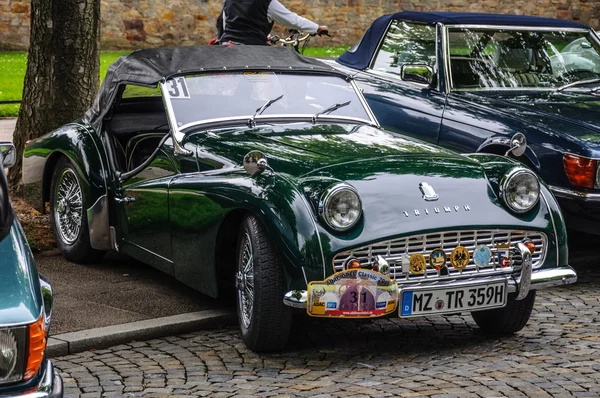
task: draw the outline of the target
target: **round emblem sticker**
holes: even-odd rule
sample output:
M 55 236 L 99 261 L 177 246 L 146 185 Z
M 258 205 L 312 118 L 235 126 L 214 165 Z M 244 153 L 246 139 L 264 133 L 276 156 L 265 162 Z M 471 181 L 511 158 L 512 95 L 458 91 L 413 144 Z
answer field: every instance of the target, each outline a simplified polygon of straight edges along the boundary
M 425 258 L 422 254 L 418 253 L 410 256 L 410 260 L 409 267 L 411 273 L 419 275 L 419 274 L 423 274 L 426 268 L 426 260 Z
M 462 270 L 465 269 L 469 262 L 470 258 L 469 252 L 466 248 L 462 246 L 457 246 L 452 252 L 450 256 L 450 261 L 453 267 L 458 270 Z
M 477 266 L 482 267 L 489 265 L 492 257 L 492 253 L 490 249 L 485 245 L 479 245 L 474 249 L 473 254 L 473 258 L 474 262 Z
M 446 267 L 447 257 L 443 249 L 439 248 L 438 249 L 434 249 L 431 253 L 429 257 L 429 260 L 431 267 L 439 271 L 440 270 L 445 267 Z

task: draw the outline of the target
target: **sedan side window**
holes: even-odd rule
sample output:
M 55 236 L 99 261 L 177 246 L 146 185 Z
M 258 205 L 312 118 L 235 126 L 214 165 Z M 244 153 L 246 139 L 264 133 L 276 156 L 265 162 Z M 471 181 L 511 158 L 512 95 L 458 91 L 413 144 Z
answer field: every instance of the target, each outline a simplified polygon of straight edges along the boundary
M 410 64 L 415 65 L 419 64 L 424 65 L 434 66 L 436 62 L 436 33 L 434 26 L 420 24 L 410 23 L 404 21 L 394 20 L 386 34 L 372 66 L 372 70 L 400 75 L 402 66 Z

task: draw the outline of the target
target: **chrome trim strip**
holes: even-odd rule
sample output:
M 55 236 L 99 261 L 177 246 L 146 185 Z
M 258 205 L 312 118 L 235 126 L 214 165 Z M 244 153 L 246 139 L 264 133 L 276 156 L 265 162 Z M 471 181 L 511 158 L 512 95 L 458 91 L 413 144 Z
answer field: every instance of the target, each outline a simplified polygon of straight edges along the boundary
M 522 243 L 520 242 L 515 245 L 518 251 L 521 258 L 521 271 L 519 276 L 516 282 L 517 286 L 517 293 L 516 300 L 522 300 L 528 295 L 530 288 L 532 276 L 532 257 L 531 253 L 527 247 Z
M 173 141 L 174 150 L 175 154 L 188 155 L 186 156 L 192 155 L 192 152 L 180 146 L 180 144 L 185 136 L 179 131 L 183 130 L 177 124 L 174 111 L 170 97 L 168 94 L 168 90 L 166 86 L 166 80 L 164 77 L 159 83 L 162 94 L 163 103 L 167 111 L 167 117 L 170 128 L 171 134 Z
M 379 129 L 380 125 L 374 114 L 371 109 L 368 105 L 366 99 L 365 99 L 363 94 L 360 90 L 354 79 L 350 79 L 350 83 L 353 87 L 360 101 L 367 113 L 373 124 Z
M 538 31 L 547 31 L 554 32 L 559 31 L 572 32 L 589 33 L 591 29 L 581 28 L 553 27 L 543 27 L 521 26 L 517 25 L 513 26 L 509 25 L 490 25 L 468 24 L 448 24 L 447 26 L 450 28 L 454 28 L 463 29 L 467 28 L 472 29 L 507 30 L 515 30 Z
M 531 277 L 530 290 L 539 290 L 551 287 L 572 284 L 577 281 L 577 276 L 574 270 L 568 266 L 558 268 L 533 271 Z M 459 287 L 466 284 L 481 283 L 487 283 L 499 280 L 497 276 L 490 277 L 482 277 L 470 278 L 463 281 L 451 278 L 440 280 L 429 280 L 425 283 L 420 282 L 409 285 L 405 284 L 398 287 L 406 289 L 409 286 L 418 288 L 437 287 Z M 284 297 L 284 305 L 291 306 L 297 308 L 306 308 L 307 298 L 307 291 L 303 290 L 296 290 L 287 293 Z M 508 283 L 508 292 L 513 293 L 517 292 L 517 283 L 514 278 L 509 276 L 505 278 Z M 292 301 L 286 299 L 293 294 L 301 297 Z
M 251 118 L 251 114 L 247 116 L 240 116 L 208 119 L 189 123 L 180 127 L 179 130 L 182 131 L 194 127 L 199 127 L 203 125 L 208 125 L 223 122 L 233 122 L 238 121 L 247 126 L 247 121 Z M 314 115 L 302 114 L 280 114 L 276 115 L 260 115 L 255 118 L 255 120 L 274 120 L 279 121 L 292 122 L 306 119 L 306 122 L 311 122 Z M 360 118 L 344 116 L 324 115 L 318 117 L 321 120 L 329 120 L 336 121 L 341 120 L 353 122 L 360 122 L 361 124 L 376 125 L 376 122 Z
M 543 200 L 550 215 L 551 220 L 553 228 L 554 236 L 554 243 L 556 247 L 556 266 L 559 266 L 559 256 L 560 252 L 558 242 L 558 238 L 555 219 L 554 220 L 554 216 L 552 213 L 552 209 L 549 205 L 548 201 L 542 189 L 540 189 L 540 193 Z
M 110 238 L 109 209 L 107 195 L 103 194 L 87 211 L 88 227 L 91 247 L 97 250 L 111 250 L 111 245 Z
M 573 199 L 580 199 L 584 201 L 588 201 L 593 202 L 600 201 L 600 194 L 583 192 L 554 186 L 549 186 L 549 188 L 557 197 Z
M 443 65 L 445 72 L 445 92 L 446 94 L 450 93 L 452 85 L 452 76 L 450 68 L 450 58 L 448 40 L 448 30 L 446 25 L 441 24 L 442 28 L 441 32 L 442 36 L 442 42 L 443 48 L 442 53 L 444 58 L 443 61 Z

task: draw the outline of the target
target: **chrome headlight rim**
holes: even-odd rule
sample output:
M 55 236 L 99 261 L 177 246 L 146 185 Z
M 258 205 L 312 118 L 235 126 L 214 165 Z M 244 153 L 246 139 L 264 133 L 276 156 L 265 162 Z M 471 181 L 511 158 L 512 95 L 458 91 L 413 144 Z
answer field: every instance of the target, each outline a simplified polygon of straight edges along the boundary
M 530 211 L 539 203 L 541 194 L 541 185 L 538 176 L 528 168 L 520 167 L 515 167 L 503 176 L 501 180 L 499 189 L 500 191 L 500 196 L 505 205 L 513 212 L 518 214 L 522 214 L 526 213 Z M 537 197 L 534 203 L 529 207 L 525 209 L 517 208 L 511 203 L 508 197 L 508 187 L 514 178 L 518 176 L 525 174 L 532 175 L 537 183 L 538 191 Z
M 329 186 L 323 193 L 320 199 L 318 208 L 320 217 L 328 227 L 337 232 L 342 232 L 350 230 L 358 223 L 362 216 L 362 201 L 358 192 L 354 187 L 347 183 L 335 183 Z M 345 190 L 349 191 L 356 195 L 357 199 L 358 199 L 359 213 L 355 220 L 350 225 L 343 227 L 336 226 L 329 222 L 329 203 L 335 195 Z
M 594 188 L 599 189 L 600 187 L 600 161 L 598 161 L 597 167 L 596 171 L 595 184 Z
M 3 341 L 0 345 L 7 349 L 7 339 L 16 345 L 16 356 L 14 359 L 15 362 L 10 366 L 10 370 L 3 368 L 4 373 L 2 379 L 0 379 L 0 386 L 22 381 L 24 377 L 24 373 L 26 365 L 26 360 L 27 330 L 27 326 L 22 326 L 8 327 L 0 326 L 0 331 L 3 336 Z M 0 353 L 4 357 L 6 357 L 6 353 Z M 7 360 L 5 358 L 1 360 L 3 361 Z

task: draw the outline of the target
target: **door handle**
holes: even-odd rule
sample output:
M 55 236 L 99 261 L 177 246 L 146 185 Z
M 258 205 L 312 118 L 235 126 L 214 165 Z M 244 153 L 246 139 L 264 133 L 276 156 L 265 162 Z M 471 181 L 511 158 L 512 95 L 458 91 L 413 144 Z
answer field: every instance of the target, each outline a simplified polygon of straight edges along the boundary
M 126 196 L 122 198 L 116 198 L 117 203 L 131 203 L 136 201 L 136 199 L 134 197 Z

